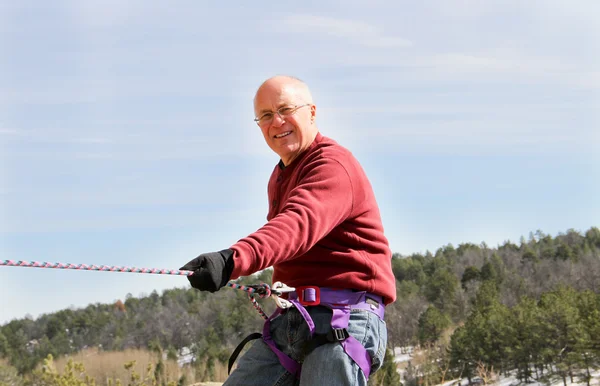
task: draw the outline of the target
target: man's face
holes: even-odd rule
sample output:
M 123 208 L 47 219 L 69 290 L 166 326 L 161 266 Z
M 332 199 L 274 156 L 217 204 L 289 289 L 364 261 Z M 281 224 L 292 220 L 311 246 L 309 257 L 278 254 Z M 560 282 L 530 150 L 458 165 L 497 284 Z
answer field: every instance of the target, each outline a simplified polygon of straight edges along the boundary
M 255 117 L 265 119 L 258 123 L 267 144 L 281 158 L 286 166 L 309 146 L 314 138 L 315 127 L 313 123 L 315 112 L 315 106 L 307 103 L 301 88 L 292 83 L 279 80 L 266 83 L 258 90 L 255 100 Z

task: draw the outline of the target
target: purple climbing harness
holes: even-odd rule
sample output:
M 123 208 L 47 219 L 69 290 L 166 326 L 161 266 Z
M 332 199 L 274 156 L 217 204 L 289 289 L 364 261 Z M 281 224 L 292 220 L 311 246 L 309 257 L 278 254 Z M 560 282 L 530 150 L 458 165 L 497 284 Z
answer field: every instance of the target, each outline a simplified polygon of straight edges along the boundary
M 308 325 L 311 337 L 314 338 L 315 325 L 305 306 L 315 306 L 320 305 L 332 309 L 331 330 L 321 343 L 329 343 L 340 342 L 345 352 L 361 369 L 368 380 L 371 371 L 372 359 L 362 344 L 347 332 L 351 310 L 359 309 L 374 312 L 382 321 L 384 317 L 384 306 L 381 296 L 371 294 L 364 291 L 342 290 L 308 286 L 306 287 L 296 287 L 294 291 L 288 293 L 287 302 L 291 303 L 300 313 Z M 299 379 L 302 365 L 282 352 L 277 346 L 270 335 L 270 322 L 285 310 L 280 306 L 266 321 L 263 326 L 262 339 L 276 355 L 284 368 Z M 253 334 L 240 344 L 230 359 L 229 370 L 243 346 L 250 339 L 260 338 L 262 334 Z

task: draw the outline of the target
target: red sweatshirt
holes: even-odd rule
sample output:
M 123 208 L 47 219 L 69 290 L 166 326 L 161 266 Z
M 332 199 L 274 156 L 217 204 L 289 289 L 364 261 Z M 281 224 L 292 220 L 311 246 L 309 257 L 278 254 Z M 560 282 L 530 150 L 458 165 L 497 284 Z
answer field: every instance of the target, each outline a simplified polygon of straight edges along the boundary
M 268 183 L 269 210 L 266 224 L 255 232 L 233 244 L 235 264 L 231 279 L 249 275 L 257 271 L 273 266 L 273 281 L 279 281 L 291 287 L 311 285 L 322 287 L 362 290 L 383 296 L 385 305 L 396 300 L 395 278 L 391 268 L 391 253 L 384 232 L 377 203 L 371 186 L 362 168 L 351 152 L 332 140 L 318 133 L 310 147 L 285 168 L 281 162 L 275 168 Z

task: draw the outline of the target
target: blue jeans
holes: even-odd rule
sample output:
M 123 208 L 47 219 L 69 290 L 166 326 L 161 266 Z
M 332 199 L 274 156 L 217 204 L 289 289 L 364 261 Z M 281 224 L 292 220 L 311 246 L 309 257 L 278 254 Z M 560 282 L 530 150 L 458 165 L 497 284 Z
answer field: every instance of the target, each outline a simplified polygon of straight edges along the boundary
M 344 351 L 340 343 L 327 343 L 318 347 L 304 357 L 302 352 L 303 346 L 310 334 L 307 324 L 296 308 L 291 308 L 271 321 L 271 334 L 279 349 L 296 361 L 302 363 L 301 375 L 299 379 L 288 372 L 280 363 L 277 357 L 262 340 L 258 339 L 242 357 L 238 359 L 238 365 L 223 385 L 237 386 L 251 385 L 270 386 L 297 385 L 304 386 L 367 385 L 367 380 L 359 367 Z M 364 345 L 372 359 L 371 375 L 381 367 L 387 346 L 387 328 L 385 322 L 372 312 L 361 310 L 352 310 L 347 332 Z M 306 307 L 315 324 L 315 334 L 326 333 L 330 328 L 332 312 L 328 308 L 321 306 Z

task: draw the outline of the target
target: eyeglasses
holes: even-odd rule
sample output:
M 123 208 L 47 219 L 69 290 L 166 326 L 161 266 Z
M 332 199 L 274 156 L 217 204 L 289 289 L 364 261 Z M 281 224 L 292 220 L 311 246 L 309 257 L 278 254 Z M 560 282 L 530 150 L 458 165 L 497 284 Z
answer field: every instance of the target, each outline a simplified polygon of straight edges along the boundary
M 299 109 L 306 106 L 310 106 L 310 104 L 306 104 L 298 106 L 282 106 L 275 112 L 270 111 L 264 113 L 260 116 L 253 120 L 260 126 L 266 126 L 271 124 L 276 112 L 279 115 L 282 119 L 295 113 Z

